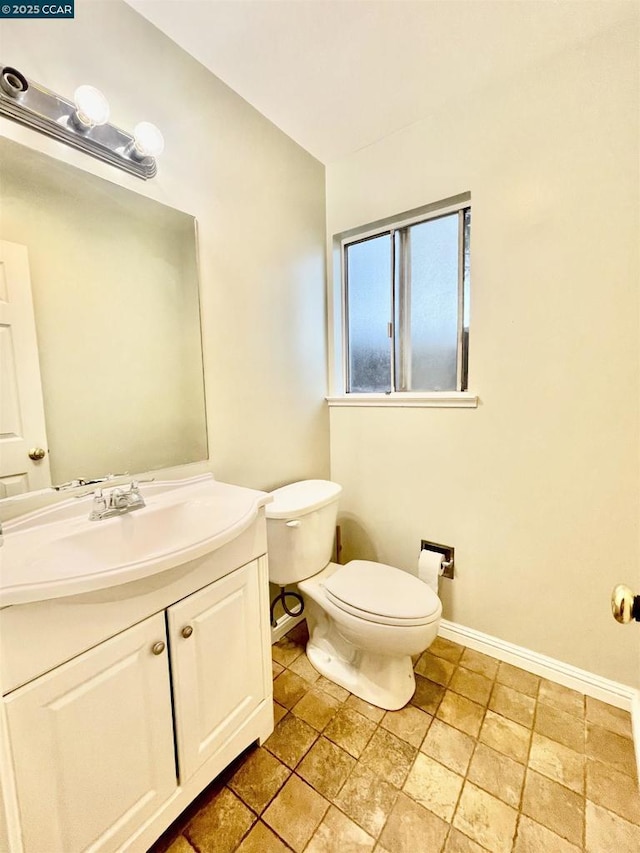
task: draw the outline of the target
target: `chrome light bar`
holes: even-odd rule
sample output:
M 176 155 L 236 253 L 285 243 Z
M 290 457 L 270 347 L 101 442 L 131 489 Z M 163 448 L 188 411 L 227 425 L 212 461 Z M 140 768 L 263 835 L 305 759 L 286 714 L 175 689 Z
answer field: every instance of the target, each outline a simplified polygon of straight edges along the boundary
M 76 103 L 58 95 L 39 84 L 28 79 L 17 69 L 7 66 L 0 66 L 0 114 L 85 152 L 103 161 L 145 180 L 152 178 L 158 173 L 156 159 L 142 149 L 136 137 L 108 123 L 93 122 L 80 111 Z M 162 148 L 162 135 L 154 128 L 159 139 L 158 154 Z

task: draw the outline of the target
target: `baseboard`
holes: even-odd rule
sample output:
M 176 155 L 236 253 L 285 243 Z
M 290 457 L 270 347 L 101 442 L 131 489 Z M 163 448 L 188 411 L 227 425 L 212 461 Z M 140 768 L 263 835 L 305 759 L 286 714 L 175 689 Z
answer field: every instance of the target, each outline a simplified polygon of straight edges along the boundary
M 439 633 L 442 637 L 493 657 L 612 705 L 634 713 L 634 740 L 637 756 L 640 756 L 640 692 L 634 688 L 602 677 L 560 661 L 442 618 Z
M 276 626 L 271 628 L 271 637 L 272 645 L 280 639 L 306 617 L 304 615 L 296 616 L 292 616 L 285 614 L 277 620 Z

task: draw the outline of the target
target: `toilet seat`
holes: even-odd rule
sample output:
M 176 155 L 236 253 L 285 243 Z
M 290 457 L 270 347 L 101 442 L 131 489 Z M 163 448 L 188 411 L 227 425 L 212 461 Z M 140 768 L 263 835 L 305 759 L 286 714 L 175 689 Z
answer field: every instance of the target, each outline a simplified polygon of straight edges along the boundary
M 408 627 L 429 624 L 441 617 L 441 603 L 437 595 L 423 582 L 416 577 L 389 565 L 363 560 L 354 560 L 339 568 L 323 584 L 327 599 L 340 609 L 369 622 Z

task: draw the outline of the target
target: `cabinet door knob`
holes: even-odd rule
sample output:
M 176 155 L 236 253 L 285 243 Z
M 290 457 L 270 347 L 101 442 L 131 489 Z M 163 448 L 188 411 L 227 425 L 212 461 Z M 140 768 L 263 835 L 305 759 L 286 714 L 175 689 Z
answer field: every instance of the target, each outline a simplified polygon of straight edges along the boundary
M 187 625 L 182 628 L 181 633 L 182 637 L 186 639 L 190 637 L 192 635 L 193 631 L 193 627 L 191 625 Z
M 152 653 L 155 655 L 159 655 L 163 653 L 165 648 L 165 643 L 161 641 L 155 643 L 152 647 Z

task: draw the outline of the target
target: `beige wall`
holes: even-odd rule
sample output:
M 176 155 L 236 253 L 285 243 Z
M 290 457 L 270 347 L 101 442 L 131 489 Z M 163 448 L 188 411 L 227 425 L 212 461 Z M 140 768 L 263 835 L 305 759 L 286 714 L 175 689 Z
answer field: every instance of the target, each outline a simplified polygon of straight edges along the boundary
M 456 546 L 456 581 L 440 583 L 446 618 L 621 682 L 640 687 L 640 633 L 637 626 L 618 627 L 608 610 L 611 587 L 620 581 L 640 590 L 638 431 L 638 232 L 638 31 L 629 26 L 583 45 L 522 76 L 481 92 L 327 168 L 328 234 L 333 234 L 469 190 L 472 198 L 472 291 L 470 348 L 470 390 L 481 397 L 478 410 L 335 408 L 331 414 L 331 476 L 345 487 L 341 510 L 346 556 L 374 557 L 415 573 L 421 537 Z
M 328 474 L 328 418 L 323 402 L 326 385 L 324 259 L 324 167 L 123 2 L 77 0 L 74 21 L 3 21 L 0 26 L 3 63 L 16 66 L 29 77 L 68 97 L 81 82 L 99 86 L 111 102 L 111 122 L 130 130 L 139 120 L 151 120 L 162 129 L 166 143 L 157 178 L 146 183 L 6 120 L 0 120 L 0 134 L 196 216 L 199 230 L 202 314 L 210 458 L 218 479 L 269 489 L 296 478 Z

